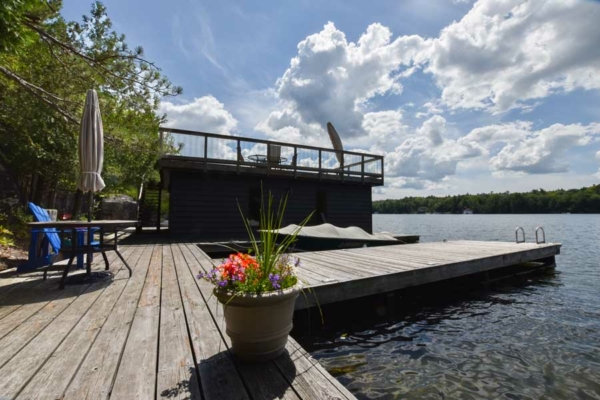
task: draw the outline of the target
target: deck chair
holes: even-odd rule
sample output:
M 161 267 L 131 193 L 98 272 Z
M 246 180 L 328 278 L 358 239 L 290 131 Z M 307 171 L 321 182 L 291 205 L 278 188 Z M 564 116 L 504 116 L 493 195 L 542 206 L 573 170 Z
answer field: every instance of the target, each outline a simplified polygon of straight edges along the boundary
M 31 239 L 29 251 L 29 261 L 33 264 L 37 264 L 41 262 L 41 266 L 59 261 L 60 250 L 62 245 L 61 240 L 56 230 L 49 228 L 44 228 L 40 229 L 35 229 L 31 231 Z M 48 211 L 29 201 L 28 207 L 37 222 L 43 222 L 52 221 Z M 52 253 L 48 252 L 51 247 Z M 41 260 L 38 259 L 41 255 Z
M 270 145 L 268 148 L 268 153 L 267 158 L 268 156 L 268 162 L 274 164 L 279 164 L 281 159 L 281 146 L 277 145 Z
M 64 251 L 61 251 L 64 246 L 57 230 L 50 228 L 32 229 L 28 261 L 17 268 L 17 272 L 21 273 L 44 267 L 44 273 L 43 278 L 46 279 L 48 270 L 56 262 L 61 261 Z M 34 217 L 37 222 L 47 222 L 51 221 L 50 215 L 48 214 L 47 210 L 29 201 L 28 206 Z M 86 230 L 76 230 L 67 232 L 78 235 L 79 241 L 83 242 Z M 77 255 L 77 264 L 78 268 L 84 268 L 83 255 Z M 108 262 L 104 253 L 102 253 L 104 258 L 105 263 L 108 269 Z M 92 241 L 91 246 L 98 246 L 99 242 Z M 50 246 L 52 253 L 48 250 Z M 42 234 L 41 240 L 38 240 Z M 92 232 L 96 229 L 92 228 Z

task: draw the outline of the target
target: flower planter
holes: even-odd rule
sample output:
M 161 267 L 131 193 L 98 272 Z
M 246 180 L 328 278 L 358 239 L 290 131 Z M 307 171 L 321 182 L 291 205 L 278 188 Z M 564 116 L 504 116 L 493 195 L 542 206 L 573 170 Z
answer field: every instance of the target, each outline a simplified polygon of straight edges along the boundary
M 231 338 L 232 350 L 235 356 L 245 361 L 252 362 L 258 362 L 267 361 L 275 358 L 283 352 L 293 326 L 292 322 L 295 302 L 302 288 L 298 283 L 296 286 L 283 290 L 267 292 L 260 295 L 250 294 L 242 294 L 232 297 L 231 293 L 215 289 L 214 294 L 223 305 L 226 324 L 226 333 Z

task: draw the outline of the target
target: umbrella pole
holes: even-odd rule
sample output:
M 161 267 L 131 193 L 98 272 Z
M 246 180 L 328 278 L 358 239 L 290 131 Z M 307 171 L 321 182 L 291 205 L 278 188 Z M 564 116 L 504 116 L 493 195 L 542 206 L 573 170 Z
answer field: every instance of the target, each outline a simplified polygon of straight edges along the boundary
M 86 266 L 86 273 L 91 276 L 91 269 L 92 253 L 91 249 L 92 249 L 91 245 L 92 241 L 91 226 L 88 226 L 87 233 L 87 240 L 88 250 Z M 92 222 L 93 199 L 93 193 L 90 189 L 88 196 L 88 204 L 89 208 L 88 217 L 88 222 Z
M 92 220 L 93 202 L 93 192 L 91 191 L 89 191 L 88 198 L 89 211 L 88 212 L 88 222 L 91 222 Z

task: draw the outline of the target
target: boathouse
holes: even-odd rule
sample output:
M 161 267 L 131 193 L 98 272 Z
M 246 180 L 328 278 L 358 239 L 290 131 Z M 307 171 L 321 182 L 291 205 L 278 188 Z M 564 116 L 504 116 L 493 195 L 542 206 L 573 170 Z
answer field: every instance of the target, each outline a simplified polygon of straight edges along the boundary
M 383 156 L 349 151 L 201 132 L 167 128 L 160 128 L 161 142 L 177 150 L 160 157 L 161 190 L 169 192 L 169 231 L 173 236 L 192 235 L 200 240 L 227 240 L 246 239 L 247 235 L 238 208 L 252 220 L 258 221 L 261 193 L 261 182 L 264 192 L 271 191 L 276 197 L 288 192 L 289 196 L 284 224 L 299 223 L 314 210 L 311 224 L 330 223 L 340 227 L 357 226 L 372 233 L 372 187 L 384 185 Z

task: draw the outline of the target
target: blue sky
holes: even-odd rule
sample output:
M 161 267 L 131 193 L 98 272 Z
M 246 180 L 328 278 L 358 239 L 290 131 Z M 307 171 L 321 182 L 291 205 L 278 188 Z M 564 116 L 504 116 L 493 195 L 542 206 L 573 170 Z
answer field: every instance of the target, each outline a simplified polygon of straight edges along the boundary
M 345 1 L 185 1 L 169 2 L 130 0 L 104 1 L 116 30 L 126 35 L 129 45 L 143 45 L 148 59 L 156 62 L 173 82 L 184 87 L 184 95 L 163 101 L 160 111 L 167 115 L 169 125 L 180 128 L 330 146 L 324 125 L 330 120 L 336 126 L 346 149 L 357 149 L 386 155 L 386 187 L 374 190 L 374 198 L 392 198 L 405 196 L 580 187 L 597 183 L 600 178 L 600 28 L 600 2 L 580 0 L 560 1 L 465 1 L 449 0 L 353 2 Z M 79 20 L 92 4 L 85 1 L 64 0 L 63 14 L 67 20 Z

